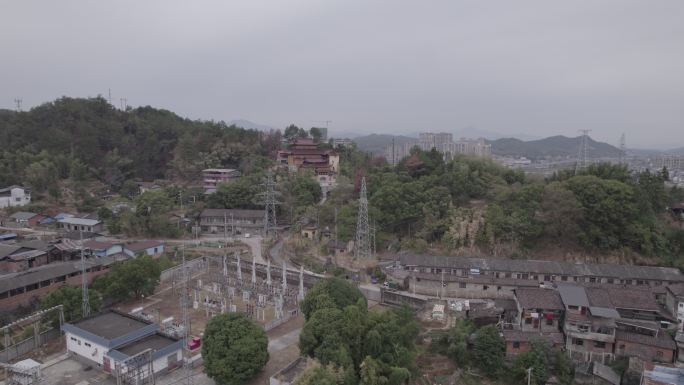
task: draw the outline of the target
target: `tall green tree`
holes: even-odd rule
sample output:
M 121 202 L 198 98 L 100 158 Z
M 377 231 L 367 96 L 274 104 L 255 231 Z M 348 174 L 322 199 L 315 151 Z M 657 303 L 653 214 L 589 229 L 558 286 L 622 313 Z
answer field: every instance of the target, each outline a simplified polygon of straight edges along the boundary
M 204 362 L 205 373 L 219 385 L 241 385 L 246 383 L 250 380 L 262 369 L 269 359 L 268 346 L 268 339 L 262 328 L 241 314 L 233 313 L 226 313 L 212 318 L 207 324 L 201 349 Z
M 473 346 L 473 357 L 479 368 L 489 377 L 495 377 L 499 376 L 502 369 L 505 349 L 505 344 L 496 327 L 491 324 L 482 328 L 477 331 Z
M 64 316 L 64 320 L 68 322 L 72 322 L 83 318 L 82 309 L 82 288 L 79 286 L 66 285 L 43 296 L 40 301 L 40 307 L 43 310 L 59 305 L 63 305 Z M 99 311 L 102 305 L 102 299 L 100 293 L 93 289 L 89 289 L 88 294 L 90 307 L 92 312 L 95 313 Z

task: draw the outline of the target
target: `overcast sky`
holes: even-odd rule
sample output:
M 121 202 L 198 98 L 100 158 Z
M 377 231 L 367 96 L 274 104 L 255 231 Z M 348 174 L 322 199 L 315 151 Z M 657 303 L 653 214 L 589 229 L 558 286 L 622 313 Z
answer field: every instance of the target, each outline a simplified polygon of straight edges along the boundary
M 457 131 L 466 127 L 508 134 L 577 136 L 577 129 L 591 129 L 593 137 L 616 144 L 624 131 L 629 148 L 684 146 L 684 0 L 658 0 L 486 1 L 320 0 L 172 1 L 14 0 L 0 4 L 0 108 L 13 108 L 13 98 L 22 97 L 25 109 L 61 96 L 106 96 L 110 87 L 114 105 L 124 96 L 132 106 L 145 105 L 166 108 L 192 118 L 223 120 L 244 119 L 280 128 L 292 122 L 308 127 L 329 119 L 331 131 L 367 133 L 408 133 L 422 131 Z

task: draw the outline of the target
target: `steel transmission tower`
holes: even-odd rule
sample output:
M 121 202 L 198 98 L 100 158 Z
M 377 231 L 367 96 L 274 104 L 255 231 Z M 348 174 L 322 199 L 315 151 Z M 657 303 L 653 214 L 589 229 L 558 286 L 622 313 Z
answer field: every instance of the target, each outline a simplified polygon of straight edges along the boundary
M 264 204 L 264 236 L 274 235 L 274 238 L 277 234 L 276 205 L 280 203 L 277 202 L 275 189 L 276 185 L 272 172 L 268 171 L 263 183 L 264 191 L 261 195 L 263 199 L 262 203 Z
M 371 252 L 370 231 L 368 211 L 368 205 L 366 183 L 365 177 L 362 177 L 359 204 L 355 242 L 355 248 L 354 252 L 355 258 L 367 258 L 371 257 Z
M 621 136 L 620 141 L 620 145 L 619 162 L 622 166 L 626 161 L 626 137 L 624 133 Z
M 587 166 L 587 159 L 588 137 L 588 133 L 592 130 L 588 130 L 579 130 L 582 134 L 579 148 L 578 155 L 575 172 L 577 174 Z
M 80 232 L 80 236 L 81 262 L 82 288 L 82 317 L 85 318 L 90 315 L 90 309 L 88 287 L 87 271 L 86 267 L 84 250 L 83 241 L 83 235 L 81 230 Z
M 183 374 L 185 378 L 185 385 L 192 385 L 194 381 L 193 380 L 192 369 L 190 363 L 190 354 L 188 346 L 188 338 L 190 335 L 190 328 L 189 307 L 191 306 L 189 302 L 189 286 L 190 274 L 186 265 L 185 252 L 185 242 L 182 245 L 182 277 L 181 306 L 183 330 L 183 334 L 182 338 L 183 348 L 182 352 L 183 356 Z

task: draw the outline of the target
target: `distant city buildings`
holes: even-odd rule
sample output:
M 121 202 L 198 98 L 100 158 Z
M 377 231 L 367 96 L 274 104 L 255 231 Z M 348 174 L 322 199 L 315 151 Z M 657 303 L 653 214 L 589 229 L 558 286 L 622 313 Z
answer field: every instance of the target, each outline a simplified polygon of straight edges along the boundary
M 454 142 L 452 133 L 438 133 L 424 132 L 419 134 L 419 140 L 400 144 L 392 144 L 388 145 L 385 152 L 385 156 L 389 163 L 396 164 L 404 158 L 409 156 L 412 149 L 416 147 L 424 151 L 428 151 L 435 149 L 442 154 L 446 160 L 450 160 L 460 154 L 487 157 L 491 157 L 491 145 L 481 138 L 477 139 L 472 139 L 462 138 Z
M 233 169 L 216 169 L 213 168 L 209 169 L 202 170 L 203 187 L 205 191 L 205 193 L 210 194 L 215 192 L 217 188 L 218 184 L 228 182 L 241 176 L 240 171 Z
M 349 138 L 337 138 L 333 139 L 333 147 L 336 148 L 340 146 L 347 148 L 351 148 L 353 145 L 353 140 Z

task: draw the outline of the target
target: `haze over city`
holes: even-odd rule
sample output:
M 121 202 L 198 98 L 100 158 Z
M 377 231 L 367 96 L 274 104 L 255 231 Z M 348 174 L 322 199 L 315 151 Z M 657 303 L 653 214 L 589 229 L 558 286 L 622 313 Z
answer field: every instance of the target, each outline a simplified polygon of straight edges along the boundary
M 122 97 L 132 106 L 147 105 L 164 108 L 192 118 L 221 120 L 246 119 L 280 129 L 292 122 L 307 127 L 329 120 L 331 133 L 413 133 L 421 131 L 458 131 L 467 126 L 504 135 L 546 136 L 559 134 L 577 137 L 577 129 L 590 129 L 592 137 L 615 145 L 624 131 L 628 148 L 675 148 L 684 144 L 682 125 L 684 98 L 684 2 L 673 0 L 653 2 L 625 0 L 556 2 L 541 1 L 497 2 L 438 1 L 429 3 L 402 1 L 297 1 L 284 2 L 156 1 L 145 2 L 29 1 L 5 3 L 0 14 L 0 43 L 3 48 L 0 76 L 0 108 L 15 109 L 14 98 L 21 98 L 24 110 L 64 95 L 80 97 L 112 94 L 112 103 L 118 106 Z

